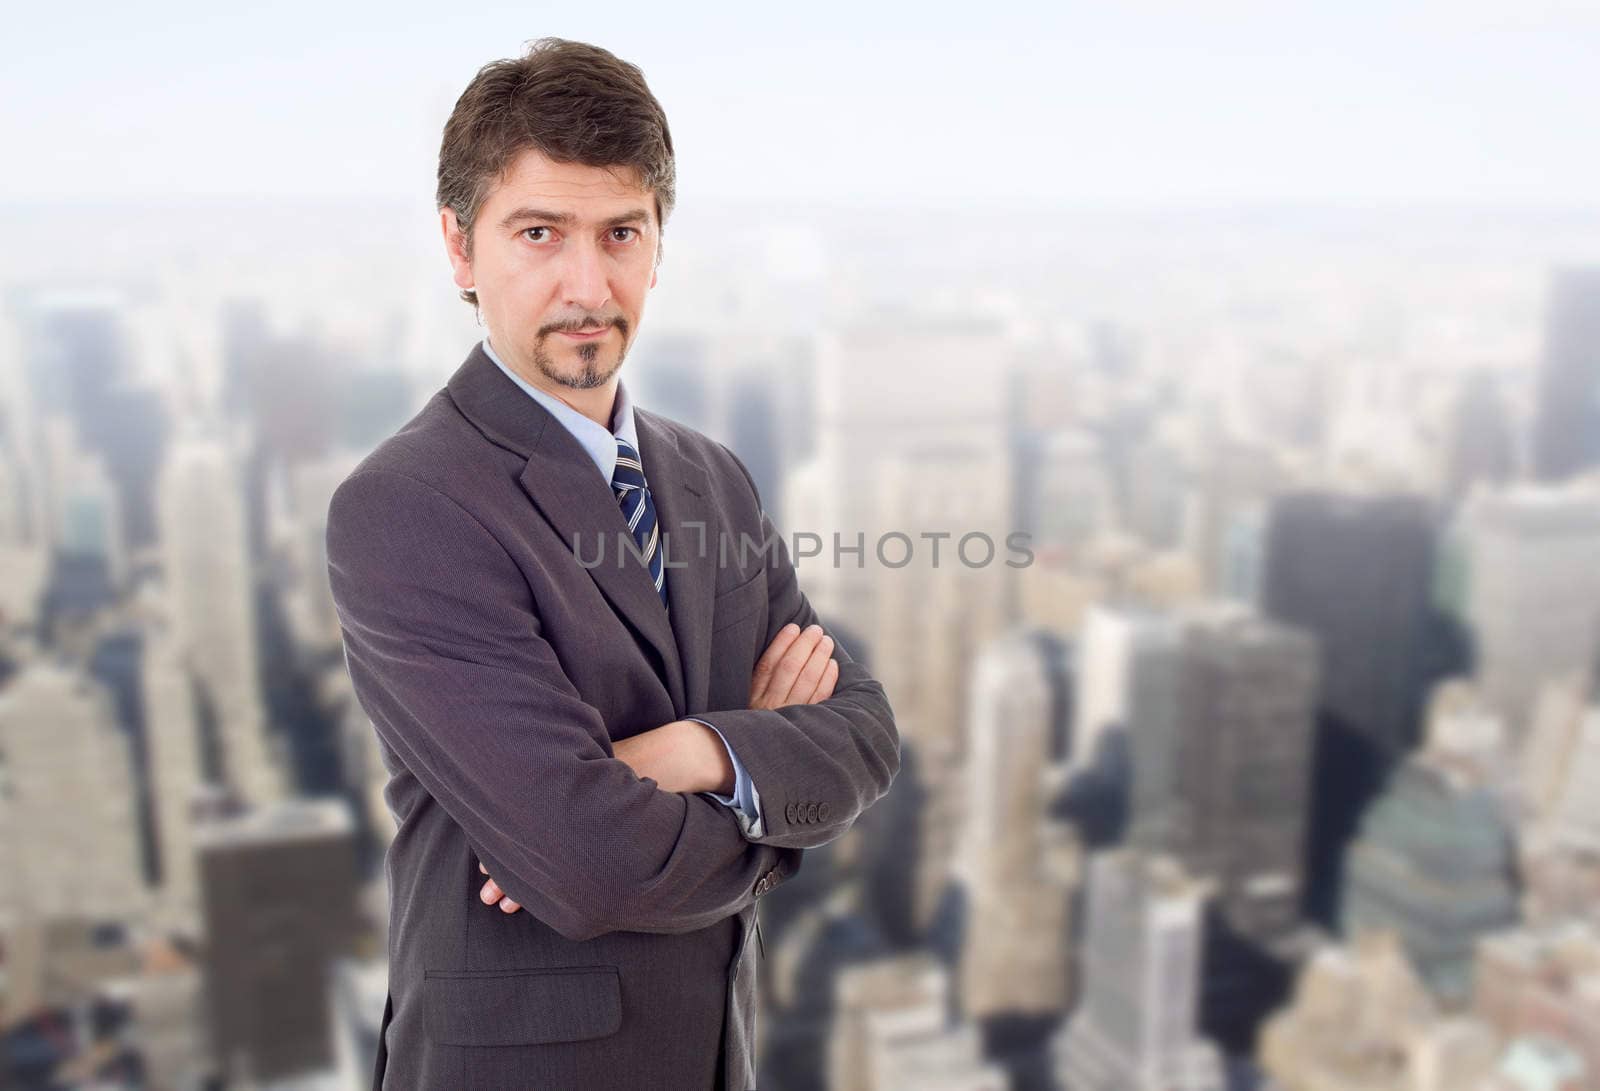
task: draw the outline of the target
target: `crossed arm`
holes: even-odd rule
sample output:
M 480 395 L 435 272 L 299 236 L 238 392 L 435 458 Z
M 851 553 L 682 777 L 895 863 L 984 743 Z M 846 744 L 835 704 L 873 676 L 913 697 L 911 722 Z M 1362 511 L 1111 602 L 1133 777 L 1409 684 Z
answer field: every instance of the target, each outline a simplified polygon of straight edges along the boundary
M 701 794 L 701 763 L 679 772 L 650 764 L 668 736 L 693 730 L 708 747 L 715 735 L 703 725 L 675 721 L 617 752 L 598 710 L 579 696 L 545 637 L 528 582 L 499 541 L 454 500 L 421 480 L 389 470 L 364 469 L 343 482 L 330 502 L 327 535 L 329 574 L 355 693 L 387 747 L 464 832 L 475 856 L 502 893 L 571 940 L 583 940 L 614 930 L 671 933 L 704 929 L 750 904 L 757 879 L 806 844 L 824 843 L 838 830 L 790 828 L 778 817 L 776 835 L 748 840 L 727 807 Z M 804 704 L 706 713 L 778 807 L 796 770 L 805 789 L 829 786 L 843 805 L 853 792 L 861 806 L 882 794 L 898 765 L 897 742 L 880 689 L 838 648 L 839 695 Z M 805 631 L 815 622 L 785 557 L 769 582 L 773 625 L 791 621 Z M 724 750 L 709 788 L 726 788 Z M 671 790 L 653 777 L 665 773 L 686 790 Z
M 731 789 L 734 775 L 726 747 L 711 728 L 699 721 L 679 720 L 614 743 L 614 755 L 628 764 L 640 778 L 652 777 L 663 790 L 686 792 L 714 791 L 726 795 Z M 831 697 L 840 666 L 831 656 L 833 641 L 818 624 L 803 630 L 791 623 L 782 628 L 759 660 L 752 674 L 750 709 L 773 709 L 795 704 L 812 704 Z M 490 877 L 478 892 L 481 901 L 513 914 L 522 907 Z M 479 870 L 488 876 L 488 869 L 480 860 Z

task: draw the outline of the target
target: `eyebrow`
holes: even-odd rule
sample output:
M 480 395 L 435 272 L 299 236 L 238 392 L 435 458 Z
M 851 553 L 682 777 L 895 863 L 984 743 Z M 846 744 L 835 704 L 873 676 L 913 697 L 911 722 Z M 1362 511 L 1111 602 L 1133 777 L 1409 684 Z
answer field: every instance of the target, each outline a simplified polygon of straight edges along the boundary
M 500 222 L 501 229 L 506 229 L 520 222 L 530 220 L 546 222 L 559 226 L 571 226 L 578 218 L 569 212 L 557 212 L 529 207 L 520 207 L 507 214 Z M 648 222 L 649 214 L 645 209 L 640 208 L 630 210 L 609 218 L 599 226 L 609 228 L 626 224 Z

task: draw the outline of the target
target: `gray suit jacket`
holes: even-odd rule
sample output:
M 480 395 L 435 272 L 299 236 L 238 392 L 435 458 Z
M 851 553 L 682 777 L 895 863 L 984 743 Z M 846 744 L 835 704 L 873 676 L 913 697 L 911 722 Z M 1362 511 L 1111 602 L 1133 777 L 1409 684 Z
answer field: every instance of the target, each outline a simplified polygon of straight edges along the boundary
M 628 533 L 617 501 L 576 439 L 476 347 L 415 417 L 362 461 L 334 493 L 327 519 L 328 567 L 355 693 L 374 725 L 390 779 L 384 794 L 399 826 L 386 860 L 390 900 L 390 986 L 374 1079 L 380 1089 L 640 1088 L 745 1090 L 754 1086 L 755 961 L 748 940 L 758 898 L 798 870 L 803 849 L 836 839 L 887 790 L 899 766 L 899 738 L 884 691 L 841 646 L 835 695 L 822 703 L 759 711 L 746 708 L 753 664 L 784 623 L 817 621 L 745 467 L 725 447 L 674 421 L 636 409 L 641 457 L 668 546 L 670 618 L 635 555 L 618 564 L 617 543 Z M 704 795 L 666 792 L 613 756 L 612 742 L 692 714 L 716 725 L 761 792 L 765 836 L 748 840 L 732 810 Z M 508 915 L 479 901 L 479 860 L 524 912 Z

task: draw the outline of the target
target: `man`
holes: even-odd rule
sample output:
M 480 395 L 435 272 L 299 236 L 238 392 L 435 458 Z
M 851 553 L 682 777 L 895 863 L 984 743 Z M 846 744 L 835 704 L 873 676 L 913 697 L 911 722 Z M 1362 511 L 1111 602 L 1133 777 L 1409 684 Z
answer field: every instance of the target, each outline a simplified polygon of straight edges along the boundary
M 673 152 L 664 114 L 636 68 L 593 46 L 546 38 L 522 57 L 485 66 L 460 98 L 445 130 L 438 171 L 441 224 L 456 283 L 489 332 L 414 419 L 362 461 L 332 497 L 327 534 L 329 570 L 355 691 L 374 725 L 391 778 L 385 796 L 399 826 L 386 861 L 390 893 L 390 985 L 375 1076 L 378 1088 L 753 1088 L 755 900 L 798 870 L 803 849 L 835 840 L 888 788 L 899 767 L 899 738 L 883 688 L 824 633 L 743 464 L 723 445 L 631 403 L 619 374 L 659 267 L 662 227 L 673 205 Z

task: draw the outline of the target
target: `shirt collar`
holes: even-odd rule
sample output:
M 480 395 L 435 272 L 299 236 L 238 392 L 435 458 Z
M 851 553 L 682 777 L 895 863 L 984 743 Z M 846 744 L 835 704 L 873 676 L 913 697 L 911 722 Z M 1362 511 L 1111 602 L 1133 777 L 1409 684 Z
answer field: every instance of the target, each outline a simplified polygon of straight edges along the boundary
M 618 380 L 612 417 L 612 430 L 608 431 L 601 425 L 547 392 L 534 387 L 513 371 L 499 358 L 486 336 L 482 342 L 485 354 L 523 390 L 537 401 L 571 433 L 589 455 L 609 487 L 613 479 L 617 454 L 616 439 L 621 438 L 638 452 L 638 441 L 632 404 L 624 383 Z

